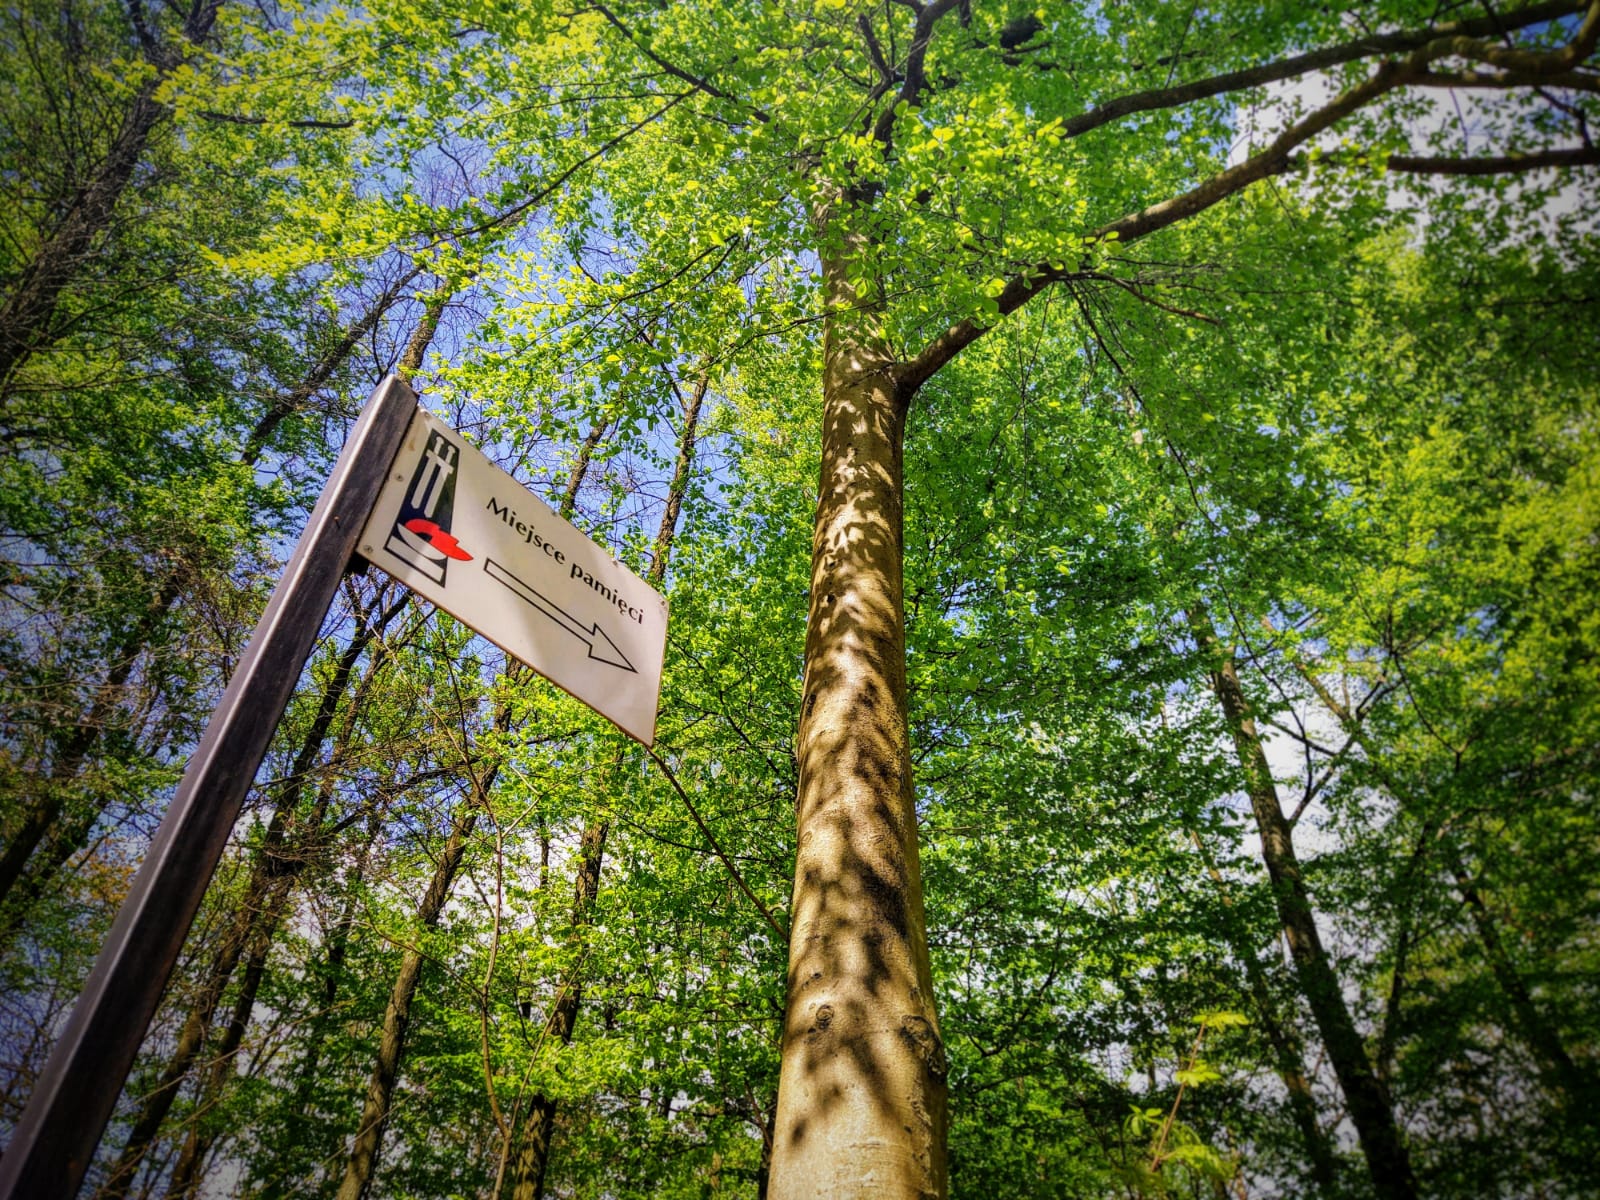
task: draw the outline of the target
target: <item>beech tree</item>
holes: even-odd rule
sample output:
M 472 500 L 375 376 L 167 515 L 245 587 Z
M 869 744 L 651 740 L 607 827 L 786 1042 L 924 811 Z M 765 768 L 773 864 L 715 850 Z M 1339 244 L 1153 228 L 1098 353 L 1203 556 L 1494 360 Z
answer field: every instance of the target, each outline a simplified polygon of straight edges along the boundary
M 49 278 L 30 266 L 45 216 L 6 258 L 8 404 L 0 509 L 21 540 L 7 594 L 39 612 L 126 565 L 100 544 L 139 546 L 115 604 L 73 606 L 47 663 L 25 618 L 9 626 L 4 826 L 9 1030 L 28 1031 L 4 1090 L 12 1114 L 84 961 L 72 947 L 107 919 L 157 802 L 247 627 L 279 546 L 366 385 L 398 362 L 433 406 L 639 569 L 663 567 L 674 611 L 658 747 L 646 758 L 532 678 L 494 680 L 500 660 L 448 620 L 421 610 L 390 638 L 374 601 L 334 617 L 96 1168 L 108 1193 L 375 1194 L 1166 1195 L 1240 1188 L 1400 1197 L 1582 1187 L 1599 1034 L 1589 1013 L 1596 628 L 1580 615 L 1593 548 L 1594 344 L 1580 315 L 1595 293 L 1593 192 L 1597 3 L 1084 9 L 962 0 L 468 6 L 378 0 L 356 11 L 220 10 L 202 35 L 149 34 L 177 51 L 105 97 L 156 104 L 125 180 Z M 219 519 L 181 574 L 142 531 L 192 498 Z M 138 5 L 96 13 L 101 61 L 145 61 Z M 121 290 L 150 245 L 174 279 L 135 304 Z M 72 168 L 29 213 L 56 212 L 96 170 Z M 170 721 L 135 689 L 181 668 Z M 120 164 L 103 120 L 83 162 Z M 228 204 L 206 209 L 218 164 L 232 169 Z M 51 108 L 41 68 L 18 113 Z
M 903 5 L 699 10 L 593 5 L 617 72 L 651 74 L 679 98 L 651 130 L 670 169 L 648 177 L 624 149 L 599 167 L 625 256 L 595 287 L 624 293 L 739 278 L 775 255 L 812 254 L 817 265 L 815 311 L 823 326 L 821 458 L 799 739 L 798 842 L 772 1195 L 944 1194 L 947 1056 L 932 1002 L 906 712 L 903 446 L 915 399 L 966 349 L 1027 305 L 1059 289 L 1121 288 L 1177 308 L 1159 274 L 1161 234 L 1189 221 L 1227 221 L 1229 202 L 1278 176 L 1329 168 L 1477 177 L 1581 167 L 1600 161 L 1580 118 L 1600 24 L 1600 7 L 1562 3 L 1451 15 L 1400 7 L 1373 14 L 1236 11 L 1034 13 L 937 0 Z M 1491 153 L 1450 154 L 1410 144 L 1406 117 L 1416 94 L 1444 86 L 1506 92 L 1505 132 Z M 1348 1035 L 1329 1039 L 1376 1190 L 1389 1197 L 1416 1194 L 1401 1138 L 1381 1089 L 1349 1088 L 1368 1077 Z M 1317 77 L 1328 82 L 1328 99 L 1277 99 L 1269 88 Z M 1230 159 L 1243 112 L 1253 110 L 1252 134 Z

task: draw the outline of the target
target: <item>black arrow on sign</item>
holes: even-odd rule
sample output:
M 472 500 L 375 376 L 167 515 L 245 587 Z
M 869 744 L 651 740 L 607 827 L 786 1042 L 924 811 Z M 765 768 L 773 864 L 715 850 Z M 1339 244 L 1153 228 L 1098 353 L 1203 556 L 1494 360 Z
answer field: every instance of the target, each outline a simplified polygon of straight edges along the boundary
M 484 572 L 510 590 L 521 599 L 587 645 L 591 659 L 635 673 L 636 669 L 597 622 L 587 626 L 566 612 L 522 579 L 494 560 L 484 559 Z

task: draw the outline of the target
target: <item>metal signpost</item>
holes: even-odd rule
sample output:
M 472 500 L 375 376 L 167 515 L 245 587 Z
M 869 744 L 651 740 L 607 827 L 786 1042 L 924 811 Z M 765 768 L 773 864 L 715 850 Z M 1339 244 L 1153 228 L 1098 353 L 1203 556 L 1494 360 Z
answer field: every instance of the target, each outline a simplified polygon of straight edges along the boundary
M 75 1198 L 259 767 L 343 577 L 359 553 L 456 616 L 649 746 L 653 736 L 665 641 L 666 600 L 443 425 L 420 410 L 409 386 L 391 377 L 375 391 L 357 422 L 262 618 L 210 722 L 0 1163 L 0 1200 L 71 1200 Z

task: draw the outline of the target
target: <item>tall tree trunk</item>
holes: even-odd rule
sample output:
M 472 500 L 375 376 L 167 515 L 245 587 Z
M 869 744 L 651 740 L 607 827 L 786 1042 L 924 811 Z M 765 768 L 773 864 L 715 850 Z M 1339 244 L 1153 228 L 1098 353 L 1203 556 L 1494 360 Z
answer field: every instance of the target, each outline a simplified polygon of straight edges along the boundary
M 1417 1186 L 1388 1092 L 1374 1069 L 1346 1005 L 1337 976 L 1323 946 L 1292 839 L 1292 829 L 1283 812 L 1261 740 L 1237 676 L 1232 654 L 1222 646 L 1205 606 L 1196 604 L 1188 617 L 1201 646 L 1212 659 L 1211 683 L 1220 703 L 1242 767 L 1279 916 L 1295 967 L 1298 979 L 1346 1101 L 1377 1195 L 1385 1200 L 1415 1200 Z
M 656 539 L 646 582 L 659 589 L 664 582 L 670 550 L 693 465 L 700 412 L 709 384 L 709 375 L 702 371 L 684 402 L 683 423 L 674 473 Z M 540 1092 L 530 1099 L 517 1158 L 512 1195 L 513 1200 L 542 1200 L 557 1111 L 556 1101 Z M 584 827 L 580 843 L 580 863 L 571 915 L 571 927 L 579 933 L 588 926 L 598 895 L 609 823 L 593 820 Z M 549 1034 L 565 1046 L 571 1043 L 582 998 L 582 954 L 561 989 L 549 1022 Z M 583 447 L 579 460 L 586 466 L 603 430 L 598 424 Z M 570 490 L 561 515 L 570 516 L 577 492 Z
M 365 1103 L 338 1194 L 338 1200 L 361 1200 L 369 1187 L 388 1120 L 416 991 L 425 959 L 420 949 L 410 948 L 403 953 L 384 1016 L 374 1068 L 369 1081 Z M 480 811 L 476 794 L 459 802 L 448 840 L 438 860 L 428 888 L 417 911 L 417 927 L 423 931 L 438 925 Z M 492 785 L 492 776 L 483 790 Z
M 1223 894 L 1224 919 L 1231 948 L 1244 967 L 1260 1024 L 1273 1050 L 1277 1072 L 1285 1087 L 1289 1110 L 1304 1143 L 1314 1184 L 1321 1194 L 1330 1192 L 1335 1178 L 1335 1161 L 1330 1144 L 1320 1125 L 1316 1105 L 1304 1064 L 1303 1044 L 1295 1028 L 1280 1017 L 1265 970 L 1227 892 L 1226 879 L 1217 868 L 1197 830 L 1190 829 L 1190 836 L 1200 853 L 1209 875 Z
M 1595 1122 L 1595 1105 L 1600 1102 L 1600 1080 L 1574 1060 L 1534 1000 L 1506 950 L 1493 917 L 1457 848 L 1446 839 L 1443 851 L 1450 873 L 1469 915 L 1492 973 L 1511 1007 L 1512 1024 L 1521 1040 L 1534 1053 L 1544 1085 L 1560 1099 L 1563 1109 L 1584 1121 Z M 1340 701 L 1316 674 L 1302 666 L 1297 669 L 1327 709 L 1361 749 L 1386 791 L 1404 808 L 1418 810 L 1416 799 L 1386 768 L 1370 744 L 1360 717 Z
M 263 922 L 281 911 L 281 893 L 288 891 L 285 844 L 294 814 L 360 656 L 378 633 L 399 609 L 399 605 L 359 618 L 354 636 L 341 655 L 324 689 L 311 725 L 301 743 L 290 772 L 277 791 L 273 813 L 261 848 L 257 851 L 246 888 L 212 960 L 206 979 L 180 1030 L 177 1042 L 153 1089 L 146 1096 L 132 1124 L 122 1152 L 97 1196 L 125 1197 L 185 1079 L 201 1051 L 218 1005 L 246 948 L 258 937 Z
M 801 717 L 798 734 L 797 854 L 791 916 L 787 992 L 770 1193 L 777 1200 L 845 1196 L 919 1200 L 946 1195 L 946 1056 L 936 1020 L 926 936 L 908 736 L 903 595 L 903 431 L 910 397 L 871 312 L 861 312 L 842 257 L 823 258 L 827 318 L 824 344 L 822 462 L 814 533 Z

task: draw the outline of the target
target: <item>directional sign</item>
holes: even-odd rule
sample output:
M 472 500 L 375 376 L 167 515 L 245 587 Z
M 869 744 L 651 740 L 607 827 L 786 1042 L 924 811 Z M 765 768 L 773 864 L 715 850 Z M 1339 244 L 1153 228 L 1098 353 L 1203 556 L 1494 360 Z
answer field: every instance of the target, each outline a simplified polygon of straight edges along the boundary
M 419 409 L 359 542 L 360 554 L 495 643 L 648 746 L 653 742 L 667 624 L 667 600 L 602 548 L 555 513 L 442 422 Z

